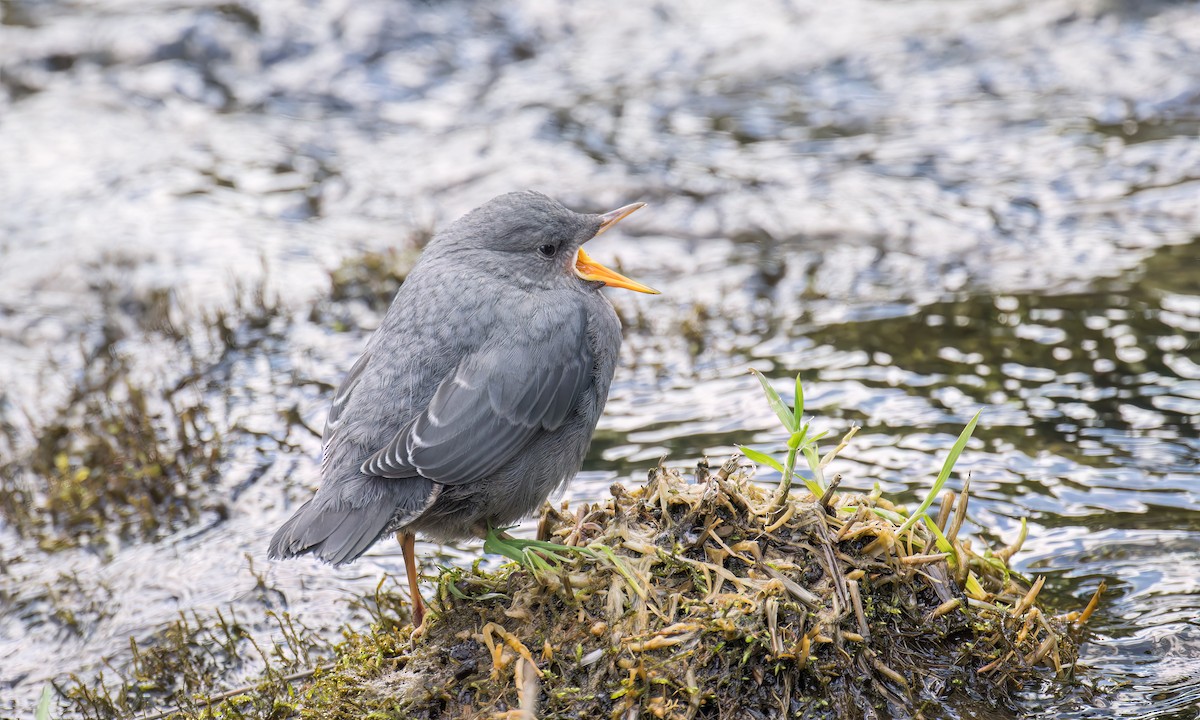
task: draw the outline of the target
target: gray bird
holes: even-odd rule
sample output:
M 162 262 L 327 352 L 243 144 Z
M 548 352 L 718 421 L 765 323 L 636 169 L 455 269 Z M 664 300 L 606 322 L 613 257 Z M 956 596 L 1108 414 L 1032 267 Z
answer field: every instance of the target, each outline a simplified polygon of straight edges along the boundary
M 594 262 L 580 247 L 644 205 L 638 202 L 601 215 L 576 213 L 540 193 L 520 192 L 497 197 L 458 220 L 433 238 L 399 290 L 381 324 L 335 394 L 323 433 L 322 486 L 273 536 L 268 555 L 277 559 L 311 553 L 335 565 L 353 561 L 380 539 L 395 533 L 401 541 L 417 625 L 424 619 L 413 549 L 415 532 L 440 541 L 482 536 L 521 520 L 578 471 L 607 398 L 621 342 L 619 319 L 600 289 L 606 285 L 648 293 L 658 292 Z

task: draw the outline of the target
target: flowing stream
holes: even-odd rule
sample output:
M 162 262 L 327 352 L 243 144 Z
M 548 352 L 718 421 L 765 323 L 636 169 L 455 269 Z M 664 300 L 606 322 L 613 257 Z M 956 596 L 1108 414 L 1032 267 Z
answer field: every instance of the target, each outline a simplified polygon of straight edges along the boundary
M 195 444 L 222 449 L 210 472 L 182 489 L 175 521 L 132 539 L 105 527 L 52 540 L 0 513 L 0 715 L 28 716 L 49 680 L 109 674 L 181 616 L 233 610 L 252 631 L 271 634 L 263 609 L 286 609 L 332 640 L 343 622 L 366 622 L 350 599 L 370 594 L 385 573 L 400 574 L 400 548 L 388 541 L 348 568 L 266 560 L 266 540 L 317 482 L 320 429 L 331 392 L 377 323 L 393 285 L 372 277 L 331 298 L 330 272 L 370 257 L 403 267 L 430 232 L 498 193 L 532 187 L 580 210 L 603 211 L 640 199 L 650 204 L 588 250 L 664 293 L 656 298 L 609 291 L 627 326 L 621 366 L 584 471 L 565 493 L 572 502 L 602 499 L 613 481 L 638 483 L 660 458 L 685 467 L 743 444 L 778 451 L 782 435 L 748 368 L 763 370 L 787 397 L 797 372 L 806 384 L 806 413 L 834 435 L 863 426 L 836 469 L 851 489 L 881 488 L 907 503 L 923 496 L 959 430 L 981 406 L 985 414 L 950 486 L 971 477 L 970 531 L 997 545 L 1012 541 L 1026 517 L 1030 533 L 1018 569 L 1048 578 L 1042 598 L 1058 611 L 1079 610 L 1102 581 L 1108 586 L 1072 685 L 1031 690 L 1014 712 L 963 704 L 945 708 L 946 717 L 1194 719 L 1200 715 L 1200 140 L 1200 6 L 1165 0 L 870 0 L 709 3 L 502 2 L 87 0 L 0 0 L 0 424 L 8 473 L 64 414 L 83 424 L 77 389 L 115 357 L 139 388 L 183 387 L 155 421 L 172 424 L 181 407 L 204 409 Z M 420 546 L 429 563 L 471 562 L 480 548 Z M 251 669 L 230 669 L 231 686 Z

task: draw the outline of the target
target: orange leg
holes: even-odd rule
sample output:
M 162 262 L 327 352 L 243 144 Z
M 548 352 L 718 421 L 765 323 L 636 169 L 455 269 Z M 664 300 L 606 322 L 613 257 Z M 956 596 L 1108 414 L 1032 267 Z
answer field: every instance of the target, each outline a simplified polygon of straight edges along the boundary
M 420 628 L 423 624 L 425 613 L 424 603 L 420 594 L 418 580 L 418 568 L 416 562 L 414 549 L 415 545 L 415 534 L 401 532 L 396 535 L 401 544 L 406 573 L 409 584 L 411 601 L 413 610 L 413 623 L 416 628 Z

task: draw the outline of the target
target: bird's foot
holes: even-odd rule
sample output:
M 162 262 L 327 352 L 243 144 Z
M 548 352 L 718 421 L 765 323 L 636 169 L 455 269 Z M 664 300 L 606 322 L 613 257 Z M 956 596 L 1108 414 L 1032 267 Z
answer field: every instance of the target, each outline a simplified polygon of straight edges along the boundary
M 484 552 L 502 555 L 520 564 L 535 574 L 556 571 L 575 556 L 594 556 L 594 552 L 585 547 L 569 546 L 545 541 L 520 539 L 509 536 L 504 530 L 489 527 L 484 539 Z

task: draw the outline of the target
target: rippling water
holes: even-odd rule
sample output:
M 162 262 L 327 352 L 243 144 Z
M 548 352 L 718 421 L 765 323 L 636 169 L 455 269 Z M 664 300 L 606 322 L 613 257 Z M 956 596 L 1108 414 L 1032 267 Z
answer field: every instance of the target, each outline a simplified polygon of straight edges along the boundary
M 1044 595 L 1060 610 L 1078 609 L 1103 579 L 1109 586 L 1074 686 L 1030 689 L 1021 717 L 1187 719 L 1200 713 L 1200 150 L 1200 11 L 1193 2 L 1094 0 L 764 2 L 751 14 L 738 5 L 508 2 L 485 7 L 457 2 L 74 3 L 4 0 L 0 5 L 0 378 L 5 422 L 25 443 L 82 370 L 80 347 L 134 316 L 143 293 L 166 286 L 193 312 L 231 303 L 235 286 L 265 281 L 286 309 L 275 338 L 229 360 L 222 418 L 238 437 L 200 521 L 156 542 L 126 545 L 110 556 L 81 549 L 49 553 L 0 526 L 0 713 L 27 713 L 47 679 L 121 664 L 131 636 L 145 642 L 182 611 L 285 606 L 331 634 L 352 614 L 346 602 L 400 567 L 398 549 L 385 542 L 352 568 L 265 561 L 265 540 L 316 480 L 316 438 L 281 421 L 289 411 L 320 428 L 328 392 L 359 351 L 378 313 L 351 302 L 341 329 L 307 309 L 328 291 L 328 271 L 362 251 L 405 246 L 497 193 L 530 186 L 593 212 L 641 199 L 652 204 L 599 242 L 593 254 L 665 292 L 654 299 L 611 293 L 628 326 L 622 365 L 585 471 L 568 490 L 570 500 L 600 499 L 614 479 L 636 483 L 662 455 L 682 465 L 749 443 L 772 449 L 780 437 L 747 367 L 763 369 L 785 392 L 798 371 L 806 381 L 808 411 L 834 433 L 863 425 L 840 465 L 847 486 L 920 497 L 960 428 L 981 405 L 985 416 L 958 468 L 971 473 L 975 531 L 1007 543 L 1027 516 L 1031 533 L 1020 569 L 1049 577 Z M 132 344 L 147 375 L 169 371 L 170 354 Z M 464 562 L 478 550 L 424 547 L 443 562 Z M 957 717 L 992 717 L 990 709 L 946 708 Z M 82 631 L 67 630 L 54 608 L 70 609 Z

